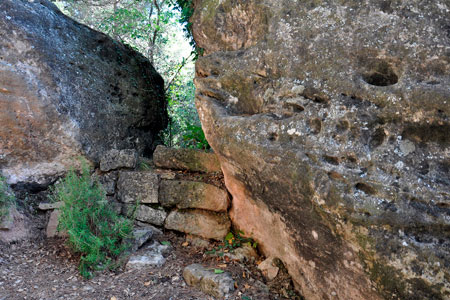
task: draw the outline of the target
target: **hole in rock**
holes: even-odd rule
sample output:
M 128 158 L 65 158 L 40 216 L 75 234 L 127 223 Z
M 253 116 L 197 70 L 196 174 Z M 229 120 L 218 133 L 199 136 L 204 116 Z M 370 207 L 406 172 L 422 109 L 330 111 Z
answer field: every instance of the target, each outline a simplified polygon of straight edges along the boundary
M 360 190 L 369 195 L 375 195 L 377 193 L 376 189 L 368 184 L 360 182 L 355 185 L 355 188 L 359 190 Z
M 268 139 L 271 141 L 277 141 L 278 139 L 278 134 L 274 132 L 272 132 L 271 134 L 270 132 Z
M 376 61 L 371 67 L 369 71 L 365 73 L 362 77 L 365 82 L 371 85 L 378 86 L 388 86 L 396 84 L 398 81 L 398 77 L 390 64 L 384 61 Z

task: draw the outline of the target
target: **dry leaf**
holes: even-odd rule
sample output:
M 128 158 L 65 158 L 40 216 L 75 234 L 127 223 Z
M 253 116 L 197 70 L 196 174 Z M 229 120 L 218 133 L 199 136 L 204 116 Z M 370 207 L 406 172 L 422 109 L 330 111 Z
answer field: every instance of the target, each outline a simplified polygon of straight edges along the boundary
M 109 299 L 112 300 L 116 300 L 118 299 L 114 296 L 113 296 Z
M 246 278 L 246 273 L 244 271 L 242 274 L 243 278 Z
M 189 244 L 189 242 L 185 241 L 187 242 L 182 243 L 183 248 L 184 247 L 187 247 Z
M 148 281 L 144 283 L 144 286 L 149 286 L 151 283 L 151 281 Z
M 225 264 L 219 264 L 218 267 L 221 268 L 225 268 L 228 266 Z
M 250 289 L 251 286 L 247 284 L 244 284 L 244 288 L 246 289 Z

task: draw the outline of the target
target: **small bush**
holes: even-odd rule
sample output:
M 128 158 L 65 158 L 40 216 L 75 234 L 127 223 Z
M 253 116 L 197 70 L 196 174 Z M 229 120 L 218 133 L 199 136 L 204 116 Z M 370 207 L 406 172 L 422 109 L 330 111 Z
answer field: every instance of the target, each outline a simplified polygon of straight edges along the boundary
M 124 242 L 126 238 L 130 236 L 133 226 L 132 221 L 116 214 L 107 202 L 104 190 L 98 182 L 92 180 L 88 168 L 85 164 L 79 177 L 72 169 L 61 182 L 54 187 L 53 194 L 54 200 L 63 202 L 61 209 L 61 214 L 59 220 L 58 230 L 62 231 L 66 231 L 69 237 L 69 244 L 76 252 L 81 254 L 79 269 L 82 276 L 86 278 L 91 278 L 94 271 L 98 270 L 111 269 L 117 266 L 117 261 L 120 256 L 129 246 Z
M 8 186 L 4 177 L 0 175 L 0 222 L 6 217 L 7 217 L 9 213 L 9 209 L 14 203 L 15 198 L 14 197 L 8 190 Z

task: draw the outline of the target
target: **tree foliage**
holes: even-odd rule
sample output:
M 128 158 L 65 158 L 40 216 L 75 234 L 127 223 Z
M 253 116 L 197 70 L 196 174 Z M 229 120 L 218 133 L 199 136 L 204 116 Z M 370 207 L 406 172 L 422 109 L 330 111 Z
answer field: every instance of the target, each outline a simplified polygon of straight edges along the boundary
M 194 103 L 195 88 L 193 84 L 194 70 L 194 61 L 202 51 L 197 48 L 191 34 L 192 24 L 188 21 L 193 12 L 192 0 L 74 0 L 55 1 L 63 12 L 94 29 L 101 31 L 122 42 L 127 44 L 147 57 L 152 63 L 165 80 L 165 89 L 169 105 L 168 111 L 170 119 L 169 127 L 160 135 L 167 146 L 177 147 L 209 148 L 203 133 Z

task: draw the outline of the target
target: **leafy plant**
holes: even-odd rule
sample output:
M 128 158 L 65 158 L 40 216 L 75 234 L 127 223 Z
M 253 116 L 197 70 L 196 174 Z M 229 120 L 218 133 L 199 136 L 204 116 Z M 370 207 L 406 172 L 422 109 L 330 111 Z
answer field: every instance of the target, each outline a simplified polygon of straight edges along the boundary
M 69 171 L 63 180 L 55 186 L 52 193 L 54 200 L 63 202 L 63 206 L 60 209 L 61 213 L 59 219 L 58 230 L 67 232 L 69 239 L 69 244 L 74 251 L 81 254 L 79 269 L 82 276 L 86 278 L 93 278 L 93 272 L 97 270 L 111 269 L 117 266 L 116 262 L 120 255 L 130 246 L 125 243 L 125 239 L 130 236 L 133 226 L 132 221 L 116 214 L 112 208 L 107 202 L 104 190 L 98 182 L 91 179 L 89 169 L 84 162 L 81 174 L 77 175 L 73 170 Z
M 225 251 L 226 252 L 231 252 L 238 248 L 242 247 L 243 245 L 247 245 L 251 247 L 256 248 L 257 246 L 257 242 L 256 242 L 251 238 L 244 237 L 244 232 L 240 231 L 235 232 L 237 233 L 230 232 L 226 235 L 224 239 L 223 244 L 219 245 L 218 247 L 206 252 L 206 254 L 216 254 L 216 252 L 219 256 L 223 256 Z
M 0 175 L 0 221 L 4 219 L 4 218 L 8 216 L 11 205 L 14 205 L 15 198 L 12 193 L 11 194 L 8 190 L 8 186 L 4 177 Z

